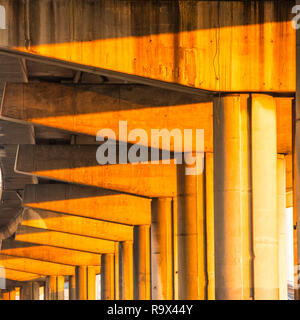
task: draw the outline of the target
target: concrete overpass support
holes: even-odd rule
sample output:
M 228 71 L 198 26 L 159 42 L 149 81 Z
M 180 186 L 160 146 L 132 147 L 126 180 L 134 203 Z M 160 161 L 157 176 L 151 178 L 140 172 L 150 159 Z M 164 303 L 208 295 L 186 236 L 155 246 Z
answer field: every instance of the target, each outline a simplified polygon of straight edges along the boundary
M 122 242 L 122 265 L 121 263 L 122 269 L 122 300 L 133 300 L 133 241 L 124 241 L 126 242 Z
M 278 293 L 279 287 L 278 278 L 278 223 L 277 200 L 277 163 L 276 106 L 274 97 L 266 95 L 254 94 L 252 97 L 251 129 L 252 159 L 252 204 L 253 238 L 254 266 L 254 299 L 269 299 L 273 300 L 279 298 Z
M 101 294 L 102 300 L 114 300 L 115 298 L 115 271 L 114 266 L 115 268 L 114 254 L 106 254 L 102 256 L 101 275 L 101 288 L 102 292 Z
M 64 276 L 49 276 L 49 300 L 64 300 Z
M 69 300 L 76 300 L 76 278 L 74 274 L 73 276 L 69 276 Z
M 251 299 L 251 293 L 252 281 L 251 274 L 251 246 L 250 242 L 251 228 L 251 210 L 250 151 L 250 137 L 249 118 L 247 102 L 248 95 L 229 95 L 214 99 L 214 212 L 215 216 L 214 220 L 215 228 L 215 275 L 216 299 Z
M 285 194 L 286 186 L 286 163 L 284 155 L 278 155 L 277 164 L 277 199 L 278 221 L 278 247 L 279 255 L 278 259 L 279 271 L 279 300 L 288 300 L 287 278 L 288 270 L 287 245 L 287 238 L 286 215 L 286 192 Z
M 172 227 L 172 198 L 160 198 L 153 200 L 152 223 L 151 227 L 152 227 L 151 237 L 152 261 L 151 271 L 152 277 L 152 299 L 161 300 L 168 300 L 173 299 L 173 250 Z
M 247 95 L 229 95 L 214 99 L 214 146 L 215 158 L 214 162 L 215 172 L 215 221 L 216 299 L 278 299 L 279 286 L 278 263 L 278 225 L 277 200 L 277 157 L 276 134 L 276 105 L 273 97 L 267 95 L 253 94 L 249 100 Z M 251 101 L 251 115 L 249 109 Z M 254 258 L 252 263 L 252 253 Z
M 150 262 L 150 225 L 145 225 L 136 227 L 135 232 L 136 237 L 134 242 L 135 254 L 135 267 L 136 265 L 135 272 L 135 299 L 142 300 L 150 300 L 151 296 L 150 267 L 151 269 Z

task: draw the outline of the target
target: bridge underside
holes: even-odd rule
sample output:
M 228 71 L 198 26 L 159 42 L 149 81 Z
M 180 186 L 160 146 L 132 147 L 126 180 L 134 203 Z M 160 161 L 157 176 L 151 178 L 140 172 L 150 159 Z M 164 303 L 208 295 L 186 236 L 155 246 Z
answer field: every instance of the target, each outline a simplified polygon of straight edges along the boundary
M 42 290 L 45 300 L 64 300 L 67 282 L 69 300 L 93 300 L 100 297 L 105 300 L 160 299 L 287 299 L 287 262 L 286 208 L 294 207 L 294 260 L 297 265 L 297 222 L 299 183 L 298 165 L 297 108 L 295 102 L 295 32 L 290 23 L 293 1 L 280 2 L 234 1 L 75 1 L 69 6 L 66 1 L 3 1 L 6 13 L 7 30 L 0 30 L 0 80 L 1 92 L 0 131 L 0 156 L 2 175 L 2 200 L 0 206 L 0 298 L 14 300 L 19 294 L 22 299 L 39 299 Z M 96 282 L 101 274 L 100 295 Z

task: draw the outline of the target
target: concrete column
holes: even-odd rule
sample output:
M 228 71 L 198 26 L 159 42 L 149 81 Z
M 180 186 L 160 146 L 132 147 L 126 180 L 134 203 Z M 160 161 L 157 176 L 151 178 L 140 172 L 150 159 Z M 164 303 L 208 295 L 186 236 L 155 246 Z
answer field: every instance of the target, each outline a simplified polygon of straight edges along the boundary
M 64 300 L 64 276 L 49 276 L 49 296 L 50 300 Z
M 32 282 L 32 300 L 39 300 L 40 298 L 40 290 L 39 292 L 40 284 L 37 282 Z
M 69 279 L 69 300 L 76 300 L 76 277 L 74 276 L 70 276 Z
M 127 242 L 122 242 L 122 300 L 133 300 L 133 241 L 125 241 Z
M 21 293 L 21 300 L 34 300 L 33 293 L 33 283 L 31 282 L 27 282 L 22 286 Z
M 3 300 L 10 300 L 10 295 L 9 291 L 7 291 L 3 293 Z
M 299 28 L 296 32 L 296 95 L 296 99 L 294 108 L 293 113 L 293 203 L 294 245 L 294 276 L 295 296 L 295 300 L 300 300 L 300 269 L 299 265 L 300 251 L 300 243 L 299 245 L 300 237 L 300 71 L 300 32 Z M 300 6 L 300 0 L 296 0 L 296 4 Z
M 152 268 L 151 272 L 152 278 L 152 299 L 159 300 L 164 300 L 173 299 L 173 258 L 172 223 L 172 198 L 160 198 L 152 201 L 152 205 L 153 209 L 152 218 L 151 246 L 152 252 Z
M 101 288 L 102 292 L 101 295 L 103 300 L 114 300 L 115 296 L 115 292 L 114 291 L 115 287 L 114 280 L 115 273 L 114 268 L 114 254 L 104 254 L 103 256 L 102 254 L 101 265 L 101 272 L 102 270 L 101 279 Z
M 288 300 L 287 279 L 288 266 L 287 251 L 287 238 L 286 215 L 286 168 L 285 159 L 283 155 L 278 155 L 277 164 L 277 199 L 278 221 L 278 233 L 279 249 L 278 247 L 279 255 L 279 300 Z
M 203 170 L 187 175 L 190 165 L 186 165 L 184 169 L 181 173 L 182 195 L 183 193 L 182 204 L 182 209 L 178 217 L 178 233 L 180 237 L 178 264 L 179 280 L 179 299 L 196 300 L 204 300 L 207 296 L 206 254 L 206 241 L 205 218 L 205 176 Z M 191 154 L 186 154 L 185 159 L 188 163 L 192 163 L 192 159 L 188 160 L 187 157 L 193 157 L 195 160 L 195 156 Z M 197 155 L 197 162 L 204 160 Z M 197 166 L 202 169 L 200 164 Z
M 87 279 L 87 266 L 77 266 L 76 269 L 76 284 L 77 300 L 87 300 L 87 285 L 88 287 Z
M 251 284 L 251 245 L 250 240 L 251 224 L 251 194 L 250 189 L 251 185 L 250 164 L 250 137 L 248 109 L 247 99 L 249 95 L 229 95 L 220 97 L 214 99 L 213 111 L 214 123 L 214 209 L 215 259 L 215 289 L 216 299 L 225 300 L 235 299 L 240 300 L 250 298 Z
M 136 238 L 134 243 L 135 249 L 135 279 L 136 277 L 135 286 L 135 299 L 142 300 L 150 300 L 151 296 L 150 268 L 150 227 L 151 226 L 147 225 L 136 226 L 135 230 Z
M 115 252 L 114 256 L 115 266 L 115 300 L 119 300 L 120 292 L 120 274 L 119 257 L 119 253 L 120 255 L 119 248 L 119 242 L 115 242 Z
M 64 300 L 64 285 L 65 281 L 64 276 L 57 276 L 57 300 Z
M 9 291 L 9 300 L 16 300 L 16 294 L 15 289 L 13 289 Z
M 96 271 L 95 267 L 89 266 L 87 269 L 87 290 L 88 300 L 96 300 Z
M 277 145 L 276 114 L 276 106 L 275 99 L 269 95 L 252 94 L 251 123 L 252 161 L 252 201 L 253 241 L 254 263 L 254 299 L 258 300 L 275 299 L 279 299 L 278 266 L 278 224 L 277 201 Z
M 205 158 L 205 183 L 206 189 L 205 187 L 206 193 L 206 228 L 207 262 L 207 275 L 208 279 L 207 288 L 207 300 L 215 300 L 215 263 L 214 232 L 214 186 L 213 182 L 214 178 L 213 169 L 213 153 L 206 153 Z

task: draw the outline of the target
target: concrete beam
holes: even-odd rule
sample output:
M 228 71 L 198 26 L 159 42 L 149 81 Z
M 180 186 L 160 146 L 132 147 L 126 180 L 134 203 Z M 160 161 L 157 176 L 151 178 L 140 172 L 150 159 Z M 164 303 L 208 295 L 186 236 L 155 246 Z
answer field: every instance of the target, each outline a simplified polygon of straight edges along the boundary
M 2 2 L 7 12 L 7 30 L 1 31 L 0 46 L 5 49 L 9 48 L 21 53 L 29 53 L 34 57 L 50 58 L 66 62 L 69 66 L 76 65 L 79 71 L 87 70 L 109 76 L 156 85 L 163 85 L 167 83 L 173 88 L 179 85 L 195 88 L 218 91 L 295 91 L 295 31 L 291 25 L 293 1 L 278 2 L 266 1 L 259 5 L 255 2 L 231 1 L 214 2 L 206 1 L 189 2 L 185 1 L 176 2 L 169 0 L 162 3 L 154 0 L 148 1 L 115 1 L 113 8 L 110 1 L 76 1 L 71 4 L 67 1 L 39 3 L 32 0 L 15 7 L 11 1 L 7 0 Z M 88 27 L 82 27 L 82 18 L 91 22 Z M 30 34 L 23 31 L 30 30 Z M 14 24 L 17 19 L 19 24 Z
M 100 265 L 101 261 L 101 254 L 90 253 L 73 250 L 62 248 L 55 248 L 55 247 L 39 245 L 31 243 L 7 239 L 2 242 L 2 246 L 1 253 L 14 256 L 19 257 L 29 258 L 38 260 L 45 261 L 74 266 L 87 265 L 94 266 Z
M 22 258 L 14 256 L 2 254 L 0 252 L 0 263 L 3 267 L 15 270 L 21 271 L 38 274 L 46 276 L 47 275 L 73 275 L 75 271 L 74 267 L 66 265 L 49 262 L 38 260 L 26 258 Z
M 76 250 L 88 252 L 101 254 L 102 253 L 114 253 L 115 249 L 115 242 L 113 241 L 106 240 L 95 238 L 66 233 L 63 232 L 51 231 L 44 229 L 29 227 L 20 225 L 15 235 L 15 240 L 33 243 L 43 245 Z
M 133 227 L 131 226 L 114 223 L 93 219 L 86 218 L 58 213 L 38 209 L 26 208 L 24 209 L 22 226 L 27 226 L 37 228 L 62 232 L 107 240 L 120 241 L 133 240 Z
M 93 145 L 20 145 L 16 159 L 15 171 L 41 177 L 85 185 L 89 185 L 109 189 L 150 197 L 165 196 L 174 196 L 177 192 L 177 167 L 171 158 L 170 164 L 157 163 L 153 164 L 149 163 L 125 164 L 103 165 L 98 164 L 96 158 L 97 146 Z
M 5 279 L 7 280 L 18 281 L 22 282 L 23 281 L 29 281 L 37 279 L 41 277 L 42 276 L 38 274 L 21 271 L 16 270 L 7 268 L 5 268 Z
M 26 185 L 25 189 L 23 202 L 25 206 L 69 214 L 73 215 L 131 225 L 146 225 L 151 223 L 151 200 L 148 199 L 120 193 L 109 190 L 69 184 L 41 184 L 39 185 Z
M 108 128 L 114 131 L 116 140 L 127 142 L 128 135 L 132 129 L 143 128 L 149 137 L 148 141 L 139 141 L 143 145 L 151 145 L 151 129 L 166 129 L 170 131 L 177 129 L 181 130 L 188 129 L 193 129 L 193 142 L 191 146 L 195 151 L 196 141 L 196 129 L 203 129 L 206 135 L 205 151 L 212 151 L 212 137 L 207 133 L 212 132 L 212 98 L 208 96 L 200 97 L 146 86 L 132 85 L 103 85 L 94 90 L 85 90 L 74 87 L 50 83 L 26 84 L 6 84 L 2 103 L 1 118 L 14 121 L 24 121 L 32 123 L 89 135 L 95 137 L 101 129 Z M 169 149 L 173 151 L 180 151 L 171 138 Z M 121 121 L 127 121 L 127 132 L 119 128 Z M 161 140 L 156 147 L 163 149 L 163 145 Z M 181 114 L 180 121 L 178 121 L 178 109 Z M 184 145 L 183 133 L 180 142 Z

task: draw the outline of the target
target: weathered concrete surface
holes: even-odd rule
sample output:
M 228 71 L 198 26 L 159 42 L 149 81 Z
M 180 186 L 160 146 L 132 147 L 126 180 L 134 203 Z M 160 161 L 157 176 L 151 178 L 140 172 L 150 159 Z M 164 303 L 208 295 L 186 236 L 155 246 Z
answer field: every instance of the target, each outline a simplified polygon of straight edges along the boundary
M 98 220 L 52 212 L 38 209 L 26 208 L 25 207 L 23 215 L 22 226 L 26 226 L 62 232 L 107 240 L 120 241 L 133 240 L 133 227 L 131 226 L 114 223 Z
M 42 275 L 32 273 L 15 270 L 11 269 L 5 268 L 5 276 L 7 280 L 20 281 L 29 281 L 40 278 L 41 276 Z
M 101 255 L 98 254 L 60 248 L 55 248 L 55 247 L 39 245 L 31 243 L 7 239 L 2 242 L 2 246 L 1 253 L 14 256 L 19 257 L 29 258 L 38 260 L 45 261 L 74 266 L 85 265 L 94 266 L 100 265 L 101 259 Z
M 41 177 L 45 177 L 56 180 L 93 186 L 150 197 L 167 196 L 172 196 L 177 193 L 177 167 L 171 158 L 170 164 L 157 163 L 153 164 L 138 163 L 134 165 L 130 164 L 98 165 L 96 158 L 97 146 L 93 145 L 20 145 L 16 161 L 15 171 L 25 173 Z
M 126 194 L 123 194 L 109 190 L 69 184 L 41 184 L 39 185 L 26 185 L 25 189 L 23 202 L 25 206 L 70 214 L 73 215 L 132 225 L 142 225 L 151 224 L 151 200 Z
M 185 152 L 196 149 L 196 129 L 203 129 L 206 136 L 204 150 L 212 151 L 212 100 L 208 94 L 199 97 L 173 91 L 138 85 L 102 85 L 97 88 L 97 92 L 63 85 L 47 83 L 31 84 L 7 84 L 4 92 L 1 115 L 5 119 L 26 121 L 33 124 L 38 124 L 85 134 L 96 136 L 99 130 L 106 128 L 114 131 L 114 136 L 109 136 L 109 138 L 132 143 L 136 142 L 136 137 L 130 137 L 130 131 L 141 128 L 145 130 L 148 136 L 147 142 L 140 140 L 140 144 L 157 148 L 174 150 L 179 152 L 183 150 L 184 140 L 184 129 L 193 129 L 192 141 L 185 140 Z M 151 136 L 152 129 L 163 130 L 180 130 L 179 142 L 181 147 L 171 139 L 169 145 L 165 146 L 161 141 L 156 142 Z M 120 128 L 120 121 L 126 121 L 127 129 Z M 178 112 L 180 112 L 180 121 L 178 121 Z
M 0 45 L 5 48 L 13 49 L 38 56 L 49 57 L 82 65 L 91 69 L 106 74 L 112 74 L 132 80 L 146 81 L 150 79 L 202 89 L 219 91 L 295 91 L 295 31 L 291 25 L 293 1 L 158 1 L 120 0 L 111 2 L 110 0 L 90 1 L 79 0 L 71 3 L 65 0 L 40 1 L 32 0 L 27 2 L 6 0 L 2 2 L 6 6 L 7 22 L 7 30 L 0 33 Z M 91 23 L 82 25 L 83 19 Z
M 15 240 L 33 243 L 43 245 L 76 250 L 100 254 L 111 253 L 115 253 L 115 242 L 107 240 L 83 236 L 61 232 L 48 230 L 37 228 L 25 226 L 19 226 L 15 235 Z
M 26 258 L 22 258 L 8 255 L 0 254 L 0 263 L 3 267 L 15 270 L 44 275 L 73 275 L 75 271 L 75 267 L 71 266 L 38 260 Z

